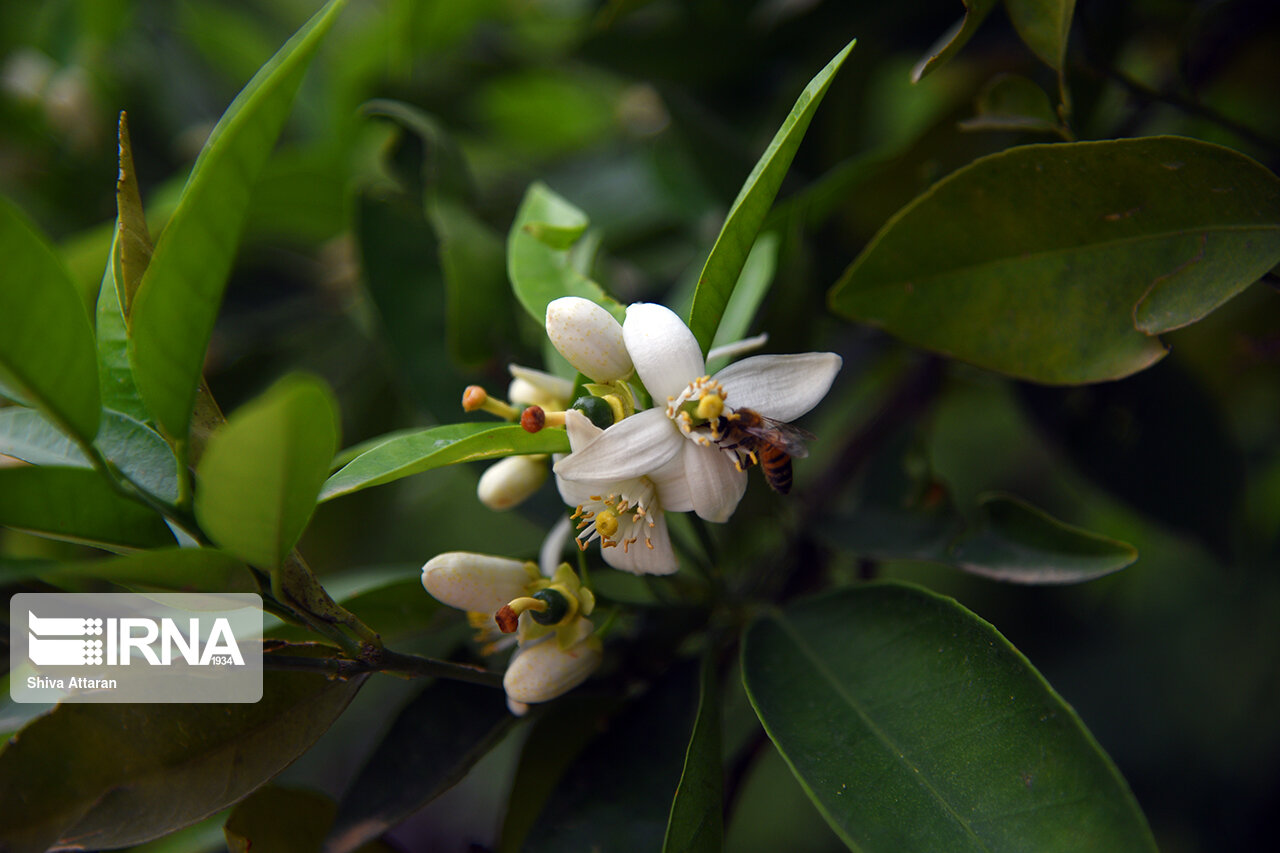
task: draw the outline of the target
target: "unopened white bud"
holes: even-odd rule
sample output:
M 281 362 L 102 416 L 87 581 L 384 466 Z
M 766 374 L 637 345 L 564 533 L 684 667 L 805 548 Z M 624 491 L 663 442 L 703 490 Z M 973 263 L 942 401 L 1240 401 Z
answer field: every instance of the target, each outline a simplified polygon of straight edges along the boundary
M 573 367 L 597 383 L 607 384 L 624 378 L 632 373 L 633 365 L 623 340 L 622 327 L 606 309 L 582 297 L 562 297 L 551 302 L 547 307 L 546 326 L 548 336 L 554 346 Z
M 490 466 L 482 475 L 477 486 L 478 499 L 488 508 L 499 511 L 513 508 L 535 493 L 547 479 L 549 467 L 544 457 L 510 456 Z
M 493 614 L 514 599 L 524 595 L 526 586 L 536 577 L 536 569 L 532 577 L 524 562 L 507 558 L 468 552 L 448 552 L 435 557 L 425 564 L 422 571 L 422 583 L 427 592 L 444 604 L 463 610 Z
M 580 620 L 580 634 L 583 638 L 567 648 L 562 648 L 553 635 L 533 644 L 521 648 L 512 659 L 504 676 L 503 684 L 509 701 L 530 704 L 548 701 L 561 695 L 582 683 L 602 662 L 602 652 L 599 640 L 589 635 L 592 629 L 590 621 L 584 618 Z
M 513 378 L 508 389 L 508 399 L 513 405 L 522 408 L 533 405 L 552 410 L 561 410 L 567 408 L 572 399 L 573 383 L 566 379 L 534 369 L 510 363 L 508 368 Z

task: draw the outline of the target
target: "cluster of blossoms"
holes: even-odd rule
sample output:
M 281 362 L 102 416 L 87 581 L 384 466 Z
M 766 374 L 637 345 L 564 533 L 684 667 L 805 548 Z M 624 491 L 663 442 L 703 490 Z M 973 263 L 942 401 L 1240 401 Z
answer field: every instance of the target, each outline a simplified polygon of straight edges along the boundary
M 842 363 L 834 353 L 752 356 L 710 376 L 695 336 L 672 310 L 657 304 L 639 303 L 628 306 L 622 325 L 605 309 L 584 298 L 564 297 L 548 305 L 545 328 L 553 345 L 590 383 L 583 386 L 589 394 L 570 405 L 572 382 L 515 365 L 509 396 L 524 412 L 473 387 L 464 398 L 465 409 L 484 408 L 533 430 L 564 425 L 572 451 L 554 460 L 555 482 L 577 525 L 576 541 L 582 550 L 599 541 L 605 563 L 635 574 L 671 574 L 678 567 L 663 513 L 692 511 L 705 521 L 723 523 L 732 516 L 747 487 L 741 451 L 717 429 L 738 411 L 785 424 L 808 412 L 826 395 Z M 441 602 L 472 612 L 477 626 L 514 635 L 518 648 L 503 679 L 510 705 L 518 714 L 531 703 L 549 700 L 582 682 L 601 661 L 600 643 L 588 618 L 595 600 L 566 563 L 557 565 L 567 529 L 562 523 L 543 547 L 542 567 L 501 558 L 455 553 L 438 556 L 423 568 L 423 586 Z M 537 490 L 546 478 L 546 458 L 515 455 L 495 464 L 480 478 L 479 497 L 490 508 L 507 509 Z M 637 376 L 654 403 L 646 409 L 631 382 Z

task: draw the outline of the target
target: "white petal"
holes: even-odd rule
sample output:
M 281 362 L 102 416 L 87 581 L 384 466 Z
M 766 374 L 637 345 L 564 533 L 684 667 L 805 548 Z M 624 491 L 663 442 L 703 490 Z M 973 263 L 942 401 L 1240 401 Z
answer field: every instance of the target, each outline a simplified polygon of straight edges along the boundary
M 482 474 L 477 487 L 478 498 L 488 508 L 499 511 L 510 509 L 519 504 L 536 492 L 546 480 L 549 469 L 545 457 L 510 456 L 492 465 Z
M 564 548 L 570 537 L 571 531 L 571 521 L 567 515 L 562 515 L 544 540 L 539 553 L 539 566 L 541 573 L 544 577 L 551 577 L 562 561 Z
M 595 303 L 580 297 L 563 297 L 548 303 L 546 315 L 546 328 L 550 341 L 572 366 L 597 383 L 609 383 L 629 375 L 633 369 L 632 362 L 623 341 L 622 328 L 609 312 Z
M 677 512 L 689 511 L 693 509 L 693 503 L 685 473 L 683 452 L 678 452 L 669 462 L 647 475 L 657 489 L 659 502 L 662 509 Z
M 720 523 L 729 520 L 745 492 L 747 481 L 746 471 L 739 471 L 727 454 L 713 447 L 702 447 L 689 442 L 684 453 L 685 471 L 694 510 L 698 516 L 708 521 Z
M 509 700 L 526 704 L 548 701 L 566 692 L 584 681 L 600 664 L 603 655 L 597 641 L 585 640 L 564 650 L 552 639 L 522 648 L 512 659 L 504 676 L 503 685 Z
M 700 348 L 693 334 L 674 312 L 664 306 L 650 303 L 635 303 L 628 307 L 623 330 L 626 346 L 637 371 L 656 404 L 661 407 L 668 397 L 675 397 L 693 380 L 703 375 L 705 367 Z
M 581 412 L 575 409 L 566 411 L 566 428 L 572 451 L 579 451 L 605 431 L 595 425 Z
M 610 483 L 642 476 L 659 468 L 673 457 L 686 441 L 661 408 L 653 408 L 624 419 L 610 427 L 583 448 L 570 454 L 555 464 L 554 470 L 559 477 L 583 483 Z
M 568 506 L 578 507 L 588 501 L 590 497 L 599 495 L 605 490 L 602 483 L 586 483 L 575 481 L 556 475 L 556 485 L 562 500 Z
M 543 371 L 514 364 L 508 364 L 508 370 L 513 378 L 508 394 L 508 399 L 513 405 L 518 402 L 530 405 L 541 405 L 545 408 L 562 408 L 570 402 L 574 386 L 572 381 Z M 522 395 L 516 394 L 515 388 L 521 388 Z M 544 400 L 552 405 L 544 405 Z M 534 395 L 526 400 L 528 394 Z
M 436 556 L 423 566 L 422 585 L 436 599 L 449 606 L 468 611 L 494 613 L 515 598 L 520 597 L 532 579 L 523 562 L 512 559 L 468 552 L 450 552 Z
M 639 575 L 643 574 L 664 575 L 674 573 L 678 568 L 664 515 L 660 511 L 655 517 L 655 525 L 649 532 L 652 549 L 646 546 L 643 539 L 629 544 L 625 551 L 621 545 L 601 549 L 606 563 L 617 569 Z
M 767 355 L 748 358 L 726 367 L 714 377 L 725 386 L 727 404 L 732 408 L 750 408 L 769 418 L 785 422 L 793 421 L 817 405 L 827 393 L 842 364 L 841 357 L 833 353 L 806 353 L 790 355 Z

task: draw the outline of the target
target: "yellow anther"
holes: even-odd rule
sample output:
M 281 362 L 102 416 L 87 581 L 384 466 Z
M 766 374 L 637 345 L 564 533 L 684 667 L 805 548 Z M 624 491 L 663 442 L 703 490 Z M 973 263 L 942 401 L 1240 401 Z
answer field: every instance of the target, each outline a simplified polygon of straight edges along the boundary
M 617 531 L 618 527 L 618 521 L 617 514 L 613 511 L 609 509 L 604 509 L 598 513 L 595 519 L 595 527 L 602 537 L 606 539 L 611 539 Z
M 514 421 L 519 419 L 520 411 L 503 401 L 488 394 L 482 386 L 470 385 L 464 390 L 462 405 L 465 411 L 469 412 L 479 410 L 483 410 L 506 420 Z
M 719 417 L 723 410 L 724 401 L 719 395 L 713 394 L 703 396 L 699 399 L 696 411 L 697 417 L 702 420 L 708 421 Z

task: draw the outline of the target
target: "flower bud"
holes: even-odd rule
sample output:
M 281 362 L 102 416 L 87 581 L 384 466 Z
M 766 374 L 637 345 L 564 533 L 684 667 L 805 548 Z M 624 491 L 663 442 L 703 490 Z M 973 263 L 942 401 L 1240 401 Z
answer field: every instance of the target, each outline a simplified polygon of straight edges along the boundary
M 524 594 L 526 586 L 537 577 L 536 568 L 532 574 L 523 562 L 507 558 L 467 552 L 448 552 L 435 557 L 425 564 L 422 571 L 422 585 L 432 596 L 446 605 L 467 611 L 494 613 L 510 601 Z
M 508 369 L 513 378 L 508 389 L 508 400 L 514 405 L 521 408 L 536 404 L 545 409 L 563 409 L 573 393 L 573 382 L 545 372 L 515 364 L 509 364 Z
M 562 297 L 551 302 L 547 307 L 546 328 L 550 341 L 572 366 L 595 382 L 606 384 L 624 378 L 632 373 L 633 365 L 623 340 L 622 327 L 606 309 L 582 297 Z
M 601 664 L 602 652 L 599 641 L 590 635 L 592 628 L 590 621 L 584 618 L 579 621 L 579 641 L 567 648 L 562 648 L 555 638 L 549 637 L 534 644 L 522 647 L 513 658 L 505 674 L 503 684 L 509 700 L 526 704 L 549 701 L 581 684 Z
M 492 465 L 482 474 L 477 487 L 478 498 L 488 508 L 499 511 L 513 508 L 535 493 L 547 479 L 548 467 L 544 457 L 510 456 Z

